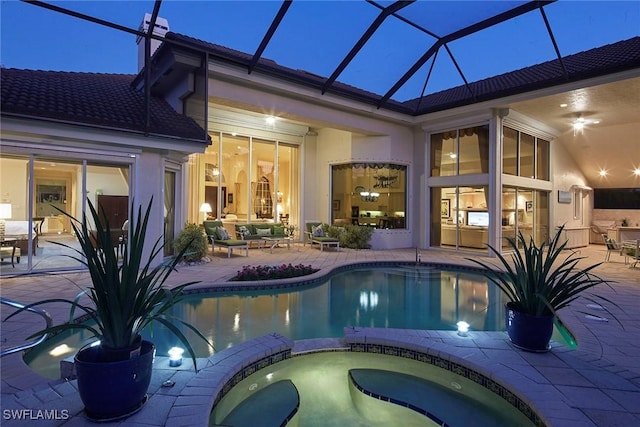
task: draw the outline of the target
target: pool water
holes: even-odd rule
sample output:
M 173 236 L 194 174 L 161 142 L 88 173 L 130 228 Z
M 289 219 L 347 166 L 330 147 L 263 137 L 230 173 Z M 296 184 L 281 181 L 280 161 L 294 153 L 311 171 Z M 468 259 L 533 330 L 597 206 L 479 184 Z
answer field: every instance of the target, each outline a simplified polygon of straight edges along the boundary
M 331 426 L 428 426 L 436 424 L 425 416 L 404 407 L 369 397 L 351 387 L 348 378 L 348 369 L 376 369 L 407 374 L 427 381 L 429 392 L 415 390 L 429 412 L 450 426 L 533 426 L 532 422 L 504 400 L 470 380 L 440 368 L 413 360 L 386 355 L 348 352 L 322 352 L 293 357 L 260 370 L 240 382 L 229 391 L 211 412 L 210 425 L 218 424 L 241 402 L 268 385 L 283 379 L 290 379 L 298 390 L 301 405 L 294 419 L 300 427 Z
M 457 321 L 467 321 L 471 330 L 494 331 L 504 330 L 504 297 L 497 287 L 489 283 L 483 276 L 465 271 L 440 269 L 423 266 L 394 266 L 382 268 L 356 268 L 333 275 L 325 281 L 316 285 L 280 290 L 246 291 L 199 294 L 191 296 L 173 310 L 173 314 L 193 324 L 219 351 L 244 341 L 273 332 L 277 332 L 293 340 L 343 336 L 343 329 L 348 326 L 386 328 L 439 330 L 455 330 Z M 72 356 L 84 345 L 93 339 L 85 332 L 57 336 L 27 354 L 25 360 L 35 371 L 52 378 L 59 378 L 59 361 Z M 158 354 L 165 355 L 169 348 L 182 345 L 166 328 L 158 324 L 144 336 L 155 343 Z M 189 330 L 184 330 L 199 357 L 209 357 L 214 351 Z

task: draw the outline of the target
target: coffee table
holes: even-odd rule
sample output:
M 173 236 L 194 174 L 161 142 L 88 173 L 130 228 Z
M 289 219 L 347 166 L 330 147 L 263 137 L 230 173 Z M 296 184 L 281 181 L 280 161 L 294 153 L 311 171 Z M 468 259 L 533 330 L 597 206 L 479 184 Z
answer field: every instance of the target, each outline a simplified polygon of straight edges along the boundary
M 262 237 L 263 242 L 270 247 L 270 253 L 272 253 L 274 247 L 278 246 L 278 244 L 282 242 L 286 242 L 287 246 L 287 249 L 290 249 L 290 245 L 293 238 L 286 236 L 282 237 Z

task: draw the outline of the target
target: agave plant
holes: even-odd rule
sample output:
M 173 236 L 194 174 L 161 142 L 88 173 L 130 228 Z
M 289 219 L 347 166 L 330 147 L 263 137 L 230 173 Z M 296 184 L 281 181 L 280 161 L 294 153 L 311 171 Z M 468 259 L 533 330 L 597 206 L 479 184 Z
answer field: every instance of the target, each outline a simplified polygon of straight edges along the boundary
M 489 250 L 498 257 L 502 268 L 490 263 L 470 258 L 466 258 L 484 268 L 482 273 L 502 290 L 519 311 L 535 316 L 556 315 L 557 311 L 569 305 L 585 291 L 603 283 L 611 287 L 609 282 L 591 272 L 602 263 L 578 268 L 578 263 L 586 257 L 579 257 L 574 251 L 563 259 L 560 259 L 568 241 L 560 242 L 563 226 L 549 243 L 543 242 L 538 248 L 532 237 L 528 243 L 520 231 L 516 239 L 507 236 L 508 245 L 513 249 L 510 262 L 493 247 L 489 245 Z M 602 300 L 614 304 L 604 297 L 595 296 Z M 523 249 L 519 251 L 518 242 Z
M 197 282 L 189 282 L 170 289 L 163 285 L 182 257 L 188 245 L 176 256 L 152 268 L 152 261 L 160 255 L 164 245 L 157 239 L 148 258 L 143 259 L 145 238 L 153 200 L 151 200 L 143 217 L 141 205 L 135 217 L 135 209 L 132 204 L 130 216 L 130 234 L 120 263 L 111 239 L 111 229 L 104 213 L 100 216 L 93 204 L 89 202 L 90 213 L 97 230 L 91 231 L 85 213 L 81 221 L 64 212 L 59 211 L 71 219 L 71 225 L 79 243 L 80 249 L 58 242 L 52 242 L 71 250 L 77 254 L 68 256 L 87 266 L 93 284 L 73 300 L 53 298 L 33 303 L 23 309 L 49 303 L 65 303 L 70 305 L 70 322 L 51 327 L 35 333 L 31 337 L 68 330 L 87 330 L 99 340 L 104 348 L 115 350 L 130 348 L 136 344 L 143 329 L 153 322 L 159 322 L 172 332 L 184 345 L 196 366 L 196 356 L 187 338 L 175 324 L 181 324 L 190 329 L 211 346 L 204 336 L 192 325 L 170 314 L 170 309 L 184 298 L 183 289 Z M 76 322 L 75 317 L 76 310 L 83 311 L 91 322 Z M 91 304 L 80 303 L 83 293 L 87 295 Z

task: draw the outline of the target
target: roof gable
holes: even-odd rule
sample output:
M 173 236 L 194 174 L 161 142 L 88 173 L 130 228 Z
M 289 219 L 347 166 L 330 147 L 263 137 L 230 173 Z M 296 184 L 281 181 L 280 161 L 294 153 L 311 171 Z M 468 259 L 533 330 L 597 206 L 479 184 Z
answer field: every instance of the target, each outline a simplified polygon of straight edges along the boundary
M 89 125 L 121 130 L 126 130 L 145 133 L 145 121 L 144 94 L 130 87 L 135 75 L 86 73 L 12 69 L 1 68 L 0 73 L 1 83 L 1 114 L 62 121 L 76 124 Z M 150 101 L 150 124 L 149 133 L 154 135 L 206 141 L 204 130 L 192 119 L 178 113 L 163 99 L 151 96 Z

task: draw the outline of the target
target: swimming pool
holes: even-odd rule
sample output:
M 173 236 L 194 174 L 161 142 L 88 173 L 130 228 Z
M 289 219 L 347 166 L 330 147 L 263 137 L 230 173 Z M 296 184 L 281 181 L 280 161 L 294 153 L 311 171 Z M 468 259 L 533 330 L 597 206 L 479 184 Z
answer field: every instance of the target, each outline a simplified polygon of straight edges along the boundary
M 218 425 L 244 402 L 255 405 L 259 402 L 249 400 L 270 385 L 283 380 L 290 380 L 299 393 L 299 407 L 295 415 L 296 425 L 311 427 L 332 425 L 349 426 L 388 426 L 463 425 L 486 426 L 506 425 L 515 426 L 533 426 L 532 422 L 514 407 L 475 382 L 454 373 L 429 364 L 388 355 L 346 352 L 322 352 L 293 357 L 260 370 L 241 381 L 230 390 L 213 409 L 210 419 L 210 425 Z M 370 391 L 380 396 L 390 396 L 396 403 L 369 396 L 354 385 L 350 373 L 352 371 L 370 371 L 396 380 L 385 381 L 372 377 L 368 385 Z M 407 407 L 405 399 L 419 402 L 420 408 L 428 412 L 428 416 Z
M 443 330 L 455 330 L 457 321 L 466 321 L 472 330 L 504 331 L 504 296 L 482 276 L 470 270 L 425 266 L 390 264 L 383 267 L 353 267 L 335 274 L 316 284 L 273 290 L 233 291 L 201 293 L 190 296 L 174 310 L 174 314 L 192 323 L 214 344 L 217 351 L 274 331 L 293 340 L 343 336 L 343 328 L 349 326 L 410 329 Z M 57 336 L 27 354 L 25 360 L 31 368 L 44 375 L 53 378 L 59 378 L 59 361 L 71 356 L 92 339 L 85 332 Z M 171 334 L 159 324 L 146 336 L 156 344 L 158 354 L 166 354 L 169 348 L 180 344 Z M 185 332 L 199 357 L 208 357 L 213 351 L 190 332 Z

